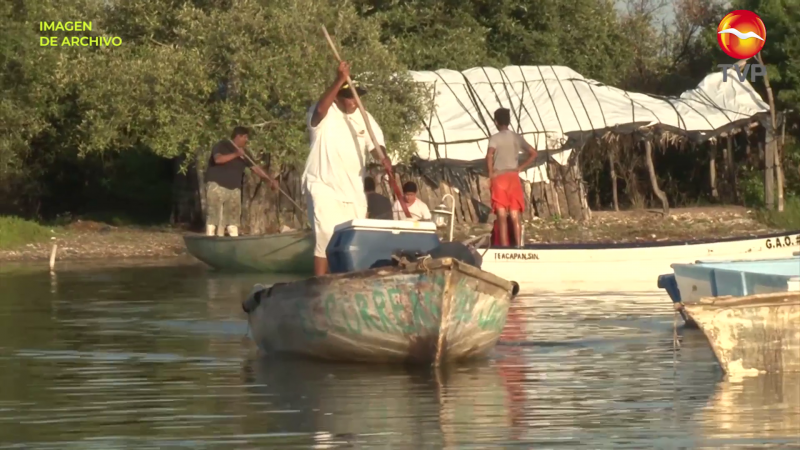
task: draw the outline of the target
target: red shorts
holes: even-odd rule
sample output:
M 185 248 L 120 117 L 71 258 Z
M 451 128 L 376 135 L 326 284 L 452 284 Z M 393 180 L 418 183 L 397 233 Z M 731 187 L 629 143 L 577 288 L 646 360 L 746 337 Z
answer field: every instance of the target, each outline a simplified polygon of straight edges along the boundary
M 522 186 L 518 171 L 511 171 L 495 176 L 491 181 L 491 191 L 492 209 L 495 213 L 499 207 L 509 211 L 524 211 L 524 195 Z

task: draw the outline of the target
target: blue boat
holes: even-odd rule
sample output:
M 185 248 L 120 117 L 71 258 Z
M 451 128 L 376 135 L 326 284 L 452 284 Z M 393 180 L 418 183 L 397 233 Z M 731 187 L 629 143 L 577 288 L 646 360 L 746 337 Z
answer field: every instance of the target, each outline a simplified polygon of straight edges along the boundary
M 751 260 L 705 261 L 700 260 L 693 264 L 672 264 L 673 274 L 666 274 L 658 277 L 658 287 L 666 290 L 674 304 L 687 324 L 693 324 L 681 306 L 685 304 L 695 304 L 703 298 L 728 296 L 741 297 L 762 294 L 800 291 L 800 253 L 790 258 Z

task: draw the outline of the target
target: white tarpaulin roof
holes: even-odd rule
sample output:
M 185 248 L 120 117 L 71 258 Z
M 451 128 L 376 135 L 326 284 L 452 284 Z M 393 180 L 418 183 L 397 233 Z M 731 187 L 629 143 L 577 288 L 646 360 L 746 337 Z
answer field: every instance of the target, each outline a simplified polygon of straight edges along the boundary
M 502 106 L 511 110 L 511 128 L 521 134 L 539 151 L 552 150 L 551 156 L 563 165 L 571 149 L 593 133 L 602 134 L 608 131 L 631 132 L 641 127 L 652 127 L 687 135 L 696 140 L 705 140 L 741 121 L 749 121 L 755 114 L 768 112 L 768 106 L 747 81 L 741 82 L 731 68 L 728 72 L 726 82 L 722 82 L 722 73 L 716 72 L 709 75 L 694 89 L 685 92 L 679 97 L 661 97 L 624 91 L 586 78 L 565 66 L 508 66 L 502 69 L 479 67 L 460 72 L 448 70 L 410 72 L 413 80 L 434 88 L 435 110 L 415 138 L 418 156 L 425 160 L 448 159 L 463 161 L 475 161 L 485 158 L 488 137 L 497 131 L 492 120 L 494 111 Z M 547 181 L 546 173 L 532 169 L 522 177 L 530 181 Z

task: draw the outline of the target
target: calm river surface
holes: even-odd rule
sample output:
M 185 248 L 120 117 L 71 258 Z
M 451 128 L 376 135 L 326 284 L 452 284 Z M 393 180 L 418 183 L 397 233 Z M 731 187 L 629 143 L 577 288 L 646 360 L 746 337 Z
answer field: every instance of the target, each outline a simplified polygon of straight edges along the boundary
M 503 339 L 491 361 L 436 374 L 432 371 L 266 359 L 244 335 L 248 331 L 240 303 L 255 282 L 272 283 L 268 277 L 214 274 L 200 266 L 178 267 L 76 268 L 65 266 L 54 279 L 47 271 L 5 264 L 0 270 L 0 449 L 23 448 L 53 449 L 380 448 L 680 448 L 800 448 L 800 377 L 763 377 L 736 382 L 725 381 L 700 331 L 678 328 L 681 350 L 673 352 L 673 312 L 665 293 L 644 293 L 541 291 L 521 299 L 511 313 Z

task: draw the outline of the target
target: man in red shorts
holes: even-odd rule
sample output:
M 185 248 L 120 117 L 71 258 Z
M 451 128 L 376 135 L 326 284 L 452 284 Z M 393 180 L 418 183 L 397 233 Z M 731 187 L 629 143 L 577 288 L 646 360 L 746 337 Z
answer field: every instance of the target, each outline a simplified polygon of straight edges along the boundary
M 509 246 L 508 214 L 514 227 L 514 246 L 521 246 L 520 237 L 521 232 L 520 221 L 520 214 L 524 209 L 524 195 L 519 173 L 529 167 L 537 157 L 537 151 L 521 136 L 509 129 L 510 121 L 510 109 L 500 108 L 494 112 L 494 122 L 499 131 L 490 137 L 486 159 L 489 177 L 491 181 L 491 189 L 492 209 L 497 215 L 501 246 Z M 528 153 L 528 158 L 523 164 L 519 165 L 519 154 L 524 151 Z

